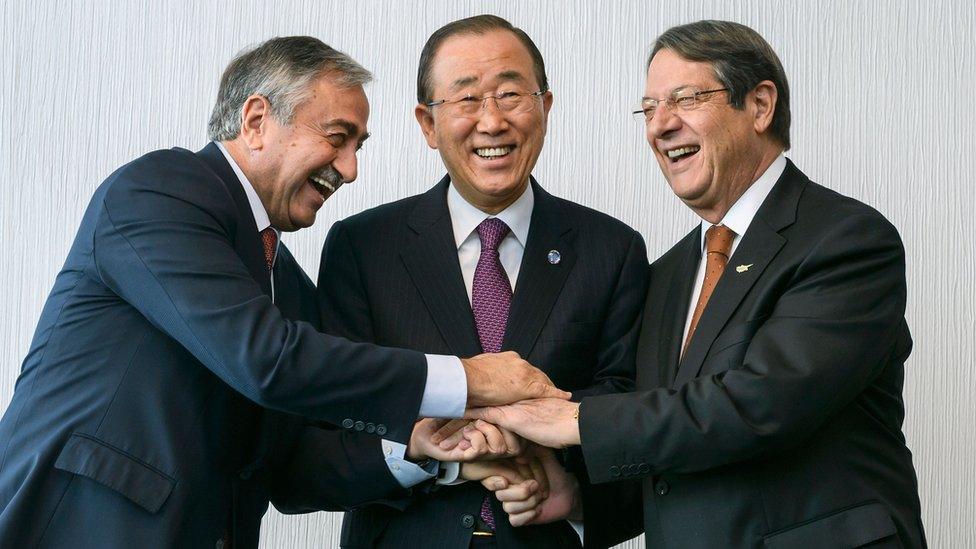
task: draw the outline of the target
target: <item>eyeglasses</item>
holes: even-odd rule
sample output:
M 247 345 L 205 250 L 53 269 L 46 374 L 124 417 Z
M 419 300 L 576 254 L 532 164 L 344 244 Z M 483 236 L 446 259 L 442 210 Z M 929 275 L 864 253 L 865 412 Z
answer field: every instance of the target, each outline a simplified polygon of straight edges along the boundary
M 534 99 L 543 95 L 545 91 L 541 90 L 533 93 L 510 91 L 501 92 L 494 94 L 488 94 L 480 97 L 468 95 L 457 99 L 449 100 L 444 99 L 428 102 L 426 106 L 431 107 L 440 106 L 447 115 L 462 118 L 476 118 L 482 109 L 487 107 L 487 99 L 493 99 L 498 110 L 502 112 L 517 114 L 531 110 L 534 105 Z
M 643 98 L 640 109 L 632 112 L 638 119 L 642 119 L 646 122 L 650 122 L 654 116 L 657 109 L 662 103 L 666 104 L 669 109 L 673 110 L 677 107 L 684 111 L 691 110 L 698 107 L 705 99 L 712 94 L 730 90 L 726 88 L 707 90 L 698 90 L 695 88 L 682 88 L 672 93 L 670 97 L 662 100 L 650 98 Z

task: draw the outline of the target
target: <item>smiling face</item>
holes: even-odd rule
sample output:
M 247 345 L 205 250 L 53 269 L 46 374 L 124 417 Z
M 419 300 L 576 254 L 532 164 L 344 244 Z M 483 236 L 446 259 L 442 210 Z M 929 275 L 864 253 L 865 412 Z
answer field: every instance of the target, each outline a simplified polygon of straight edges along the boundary
M 546 131 L 548 113 L 552 103 L 552 93 L 547 91 L 542 97 L 525 97 L 532 105 L 525 111 L 501 112 L 494 100 L 489 99 L 473 118 L 452 116 L 449 105 L 428 106 L 417 105 L 415 112 L 429 146 L 438 149 L 455 188 L 471 204 L 488 213 L 497 213 L 515 201 L 525 189 L 542 148 Z M 539 91 L 529 52 L 514 34 L 504 29 L 481 34 L 462 34 L 448 38 L 438 49 L 432 65 L 431 91 L 434 99 L 451 101 L 465 96 L 480 97 L 510 92 L 531 93 Z
M 728 92 L 708 94 L 693 108 L 686 110 L 661 103 L 646 127 L 647 138 L 664 175 L 676 195 L 702 217 L 716 224 L 734 203 L 763 172 L 782 150 L 767 134 L 777 93 L 774 86 L 766 80 L 747 94 L 743 109 L 737 109 L 729 104 Z M 686 60 L 670 50 L 662 49 L 654 56 L 648 68 L 645 92 L 646 98 L 665 99 L 684 89 L 711 90 L 725 88 L 718 81 L 710 64 Z
M 248 175 L 267 212 L 273 226 L 284 231 L 291 231 L 313 225 L 319 207 L 343 184 L 355 180 L 357 173 L 357 151 L 368 136 L 366 126 L 369 113 L 368 101 L 361 86 L 347 87 L 337 85 L 333 76 L 327 74 L 312 82 L 307 98 L 296 108 L 290 124 L 281 124 L 271 113 L 264 97 L 252 96 L 245 105 L 243 135 L 257 141 L 250 143 L 252 173 Z

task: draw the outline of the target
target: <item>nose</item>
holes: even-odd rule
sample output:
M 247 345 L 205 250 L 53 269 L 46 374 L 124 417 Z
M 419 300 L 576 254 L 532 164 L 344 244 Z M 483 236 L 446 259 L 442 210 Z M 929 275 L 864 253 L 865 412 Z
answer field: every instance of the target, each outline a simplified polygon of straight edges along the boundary
M 681 127 L 681 119 L 667 102 L 662 102 L 657 107 L 651 120 L 646 123 L 647 131 L 647 137 L 649 141 L 658 138 L 663 138 L 670 132 L 675 131 Z
M 482 109 L 479 112 L 477 127 L 477 131 L 491 135 L 495 135 L 503 132 L 508 129 L 508 122 L 502 112 L 499 108 L 493 96 L 488 96 L 483 99 Z
M 344 183 L 350 183 L 354 181 L 358 174 L 358 163 L 357 152 L 354 148 L 344 147 L 333 162 L 333 167 L 339 172 L 343 179 Z

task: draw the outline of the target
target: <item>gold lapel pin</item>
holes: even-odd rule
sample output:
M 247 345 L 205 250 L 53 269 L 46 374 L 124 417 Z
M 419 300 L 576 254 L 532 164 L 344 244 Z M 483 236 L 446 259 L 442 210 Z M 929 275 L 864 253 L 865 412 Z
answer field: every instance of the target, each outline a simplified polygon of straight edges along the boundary
M 748 271 L 750 267 L 751 267 L 755 264 L 750 264 L 746 265 L 740 265 L 736 267 L 736 272 L 738 273 L 742 273 Z

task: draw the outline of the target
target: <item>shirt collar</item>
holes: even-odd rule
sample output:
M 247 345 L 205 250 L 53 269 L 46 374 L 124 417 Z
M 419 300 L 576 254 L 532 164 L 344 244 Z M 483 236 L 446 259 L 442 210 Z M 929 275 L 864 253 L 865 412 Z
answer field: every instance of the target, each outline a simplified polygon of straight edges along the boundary
M 465 200 L 456 189 L 453 184 L 449 184 L 447 200 L 456 245 L 459 249 L 461 245 L 482 221 L 490 217 L 500 218 L 510 229 L 512 234 L 524 247 L 527 239 L 534 203 L 534 195 L 531 184 L 527 185 L 521 196 L 514 202 L 496 215 L 490 215 L 480 210 Z
M 230 165 L 232 169 L 237 176 L 245 192 L 259 233 L 271 225 L 267 212 L 256 192 L 253 186 L 249 181 L 239 166 L 221 142 L 214 142 L 218 147 Z M 275 229 L 276 233 L 280 231 Z
M 744 235 L 762 204 L 786 168 L 786 157 L 781 153 L 766 170 L 745 192 L 731 207 L 719 224 L 724 225 L 734 231 L 737 236 Z M 705 232 L 712 225 L 707 221 L 702 219 L 700 235 L 702 249 L 704 249 Z

